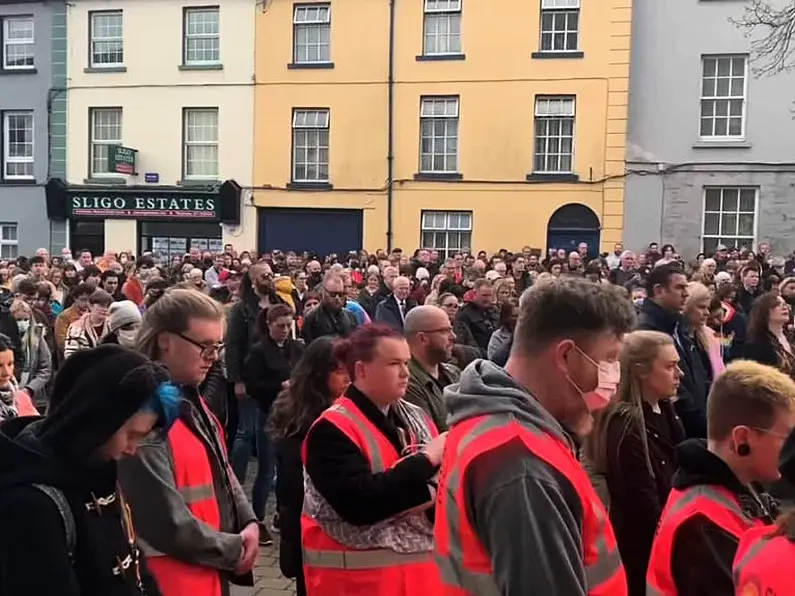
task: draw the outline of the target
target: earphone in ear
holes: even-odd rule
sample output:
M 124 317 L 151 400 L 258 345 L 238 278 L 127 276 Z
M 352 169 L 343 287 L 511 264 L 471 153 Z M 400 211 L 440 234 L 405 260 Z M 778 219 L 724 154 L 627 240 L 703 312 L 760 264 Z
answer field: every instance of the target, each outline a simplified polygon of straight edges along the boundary
M 742 444 L 737 447 L 737 454 L 742 457 L 748 456 L 751 452 L 751 447 L 747 444 Z

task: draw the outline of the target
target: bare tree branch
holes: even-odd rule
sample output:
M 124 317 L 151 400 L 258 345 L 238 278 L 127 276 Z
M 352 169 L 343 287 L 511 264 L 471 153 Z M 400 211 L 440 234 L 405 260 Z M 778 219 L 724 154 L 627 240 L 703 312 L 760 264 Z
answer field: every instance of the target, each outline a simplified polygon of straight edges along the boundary
M 795 69 L 795 0 L 791 0 L 783 7 L 774 7 L 769 0 L 753 0 L 745 8 L 742 18 L 729 20 L 735 25 L 751 40 L 751 58 L 754 74 L 760 75 L 770 75 Z

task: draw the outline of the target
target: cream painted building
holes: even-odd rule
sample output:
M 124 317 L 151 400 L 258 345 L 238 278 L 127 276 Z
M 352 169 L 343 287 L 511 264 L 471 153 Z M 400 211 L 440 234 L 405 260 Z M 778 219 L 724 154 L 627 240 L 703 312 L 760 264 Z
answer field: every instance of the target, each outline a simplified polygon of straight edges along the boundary
M 165 260 L 179 256 L 193 246 L 216 251 L 228 243 L 240 250 L 256 248 L 256 215 L 248 190 L 252 183 L 254 38 L 256 0 L 233 0 L 202 4 L 201 0 L 182 2 L 175 0 L 74 0 L 68 4 L 67 111 L 67 181 L 50 181 L 47 200 L 68 219 L 72 249 L 87 247 L 96 253 L 105 250 L 152 251 Z

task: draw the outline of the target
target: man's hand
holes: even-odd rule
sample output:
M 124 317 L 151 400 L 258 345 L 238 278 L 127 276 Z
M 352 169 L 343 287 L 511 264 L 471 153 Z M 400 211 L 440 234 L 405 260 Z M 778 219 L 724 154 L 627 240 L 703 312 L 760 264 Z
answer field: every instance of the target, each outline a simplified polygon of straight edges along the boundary
M 256 522 L 250 522 L 240 533 L 242 540 L 243 546 L 240 559 L 235 569 L 235 573 L 240 574 L 246 573 L 252 569 L 258 553 L 259 543 L 259 528 Z
M 246 386 L 244 382 L 236 382 L 234 385 L 234 391 L 235 395 L 239 400 L 247 396 Z

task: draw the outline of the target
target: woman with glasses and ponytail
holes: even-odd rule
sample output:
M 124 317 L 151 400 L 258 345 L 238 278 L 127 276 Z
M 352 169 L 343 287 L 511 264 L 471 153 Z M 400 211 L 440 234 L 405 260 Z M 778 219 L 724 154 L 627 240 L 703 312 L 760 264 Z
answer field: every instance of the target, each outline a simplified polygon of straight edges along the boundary
M 748 361 L 735 361 L 715 380 L 707 401 L 707 441 L 692 439 L 679 444 L 676 453 L 679 467 L 673 478 L 672 487 L 653 544 L 647 578 L 647 596 L 697 595 L 702 596 L 734 594 L 732 567 L 742 535 L 750 529 L 772 524 L 778 512 L 776 504 L 758 485 L 779 480 L 779 457 L 783 444 L 795 425 L 795 383 L 786 375 L 771 367 Z

